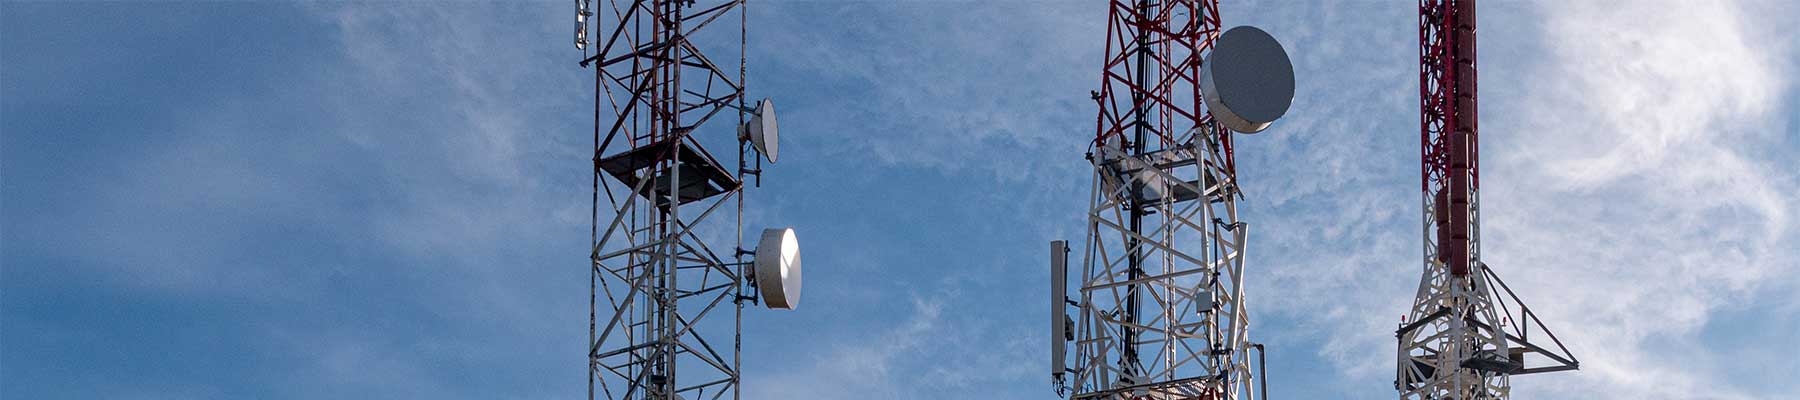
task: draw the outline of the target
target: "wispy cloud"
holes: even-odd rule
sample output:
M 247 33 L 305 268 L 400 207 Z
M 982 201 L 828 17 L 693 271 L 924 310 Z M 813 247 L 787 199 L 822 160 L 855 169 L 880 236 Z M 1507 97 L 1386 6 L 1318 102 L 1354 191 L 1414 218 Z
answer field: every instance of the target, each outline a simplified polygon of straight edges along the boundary
M 1498 205 L 1485 214 L 1496 234 L 1486 243 L 1496 266 L 1533 285 L 1523 290 L 1564 334 L 1585 353 L 1584 372 L 1547 379 L 1521 393 L 1569 393 L 1646 398 L 1747 398 L 1771 395 L 1770 387 L 1734 376 L 1745 372 L 1719 355 L 1725 349 L 1700 339 L 1698 332 L 1716 322 L 1710 315 L 1737 305 L 1780 300 L 1752 297 L 1761 283 L 1800 272 L 1793 260 L 1791 211 L 1799 198 L 1791 152 L 1764 152 L 1765 147 L 1783 145 L 1783 98 L 1791 86 L 1793 49 L 1767 46 L 1781 41 L 1760 28 L 1779 19 L 1749 13 L 1742 2 L 1683 3 L 1669 2 L 1631 8 L 1615 4 L 1545 4 L 1543 40 L 1551 52 L 1543 62 L 1516 75 L 1531 84 L 1509 109 L 1521 112 L 1495 125 L 1514 135 L 1497 142 L 1499 165 L 1511 174 L 1492 177 L 1485 200 Z M 1754 324 L 1733 325 L 1719 329 L 1764 329 Z

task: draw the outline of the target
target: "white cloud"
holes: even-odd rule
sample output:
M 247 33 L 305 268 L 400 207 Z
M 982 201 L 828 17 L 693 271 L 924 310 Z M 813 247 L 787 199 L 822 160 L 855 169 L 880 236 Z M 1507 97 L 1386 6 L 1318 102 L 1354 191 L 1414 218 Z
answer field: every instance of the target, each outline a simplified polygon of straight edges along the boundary
M 1718 358 L 1723 350 L 1696 336 L 1714 313 L 1731 306 L 1772 300 L 1751 297 L 1760 283 L 1800 272 L 1790 259 L 1794 251 L 1782 239 L 1793 233 L 1790 218 L 1796 192 L 1793 159 L 1763 154 L 1763 146 L 1780 145 L 1782 98 L 1791 87 L 1790 48 L 1771 48 L 1757 26 L 1778 20 L 1747 13 L 1741 4 L 1729 2 L 1577 3 L 1546 3 L 1544 39 L 1550 52 L 1545 62 L 1523 72 L 1531 84 L 1520 99 L 1506 99 L 1519 114 L 1500 116 L 1498 127 L 1511 137 L 1495 141 L 1487 160 L 1498 161 L 1484 192 L 1489 207 L 1490 259 L 1517 282 L 1531 282 L 1524 294 L 1583 358 L 1585 371 L 1532 381 L 1521 393 L 1579 393 L 1640 398 L 1743 398 L 1768 388 L 1728 378 L 1747 367 Z
M 1793 41 L 1766 27 L 1794 14 L 1770 14 L 1767 3 L 1548 3 L 1528 11 L 1511 2 L 1483 8 L 1483 232 L 1485 257 L 1583 360 L 1583 371 L 1516 379 L 1519 397 L 1744 398 L 1780 393 L 1782 385 L 1757 381 L 1762 367 L 1731 360 L 1742 352 L 1702 337 L 1707 330 L 1780 329 L 1785 323 L 1716 326 L 1712 314 L 1750 307 L 1768 308 L 1777 321 L 1793 318 L 1790 295 L 1763 285 L 1789 287 L 1797 272 L 1790 246 L 1797 187 L 1791 151 L 1775 150 L 1791 139 L 1782 101 L 1791 94 Z M 1275 11 L 1286 25 L 1297 19 L 1315 21 L 1346 41 L 1311 45 L 1338 55 L 1321 62 L 1308 57 L 1309 31 L 1300 30 L 1293 51 L 1302 77 L 1330 93 L 1301 93 L 1294 110 L 1272 133 L 1241 142 L 1276 141 L 1240 152 L 1260 229 L 1253 236 L 1252 258 L 1271 272 L 1253 283 L 1253 299 L 1264 320 L 1296 327 L 1257 331 L 1275 344 L 1324 342 L 1318 353 L 1343 370 L 1356 388 L 1383 387 L 1391 377 L 1392 331 L 1413 292 L 1418 276 L 1417 154 L 1414 49 L 1391 45 L 1412 42 L 1413 28 L 1384 11 L 1355 15 Z M 1389 393 L 1374 389 L 1343 394 L 1355 398 L 1382 398 Z M 1390 28 L 1357 28 L 1339 17 Z M 1409 67 L 1393 75 L 1395 64 Z

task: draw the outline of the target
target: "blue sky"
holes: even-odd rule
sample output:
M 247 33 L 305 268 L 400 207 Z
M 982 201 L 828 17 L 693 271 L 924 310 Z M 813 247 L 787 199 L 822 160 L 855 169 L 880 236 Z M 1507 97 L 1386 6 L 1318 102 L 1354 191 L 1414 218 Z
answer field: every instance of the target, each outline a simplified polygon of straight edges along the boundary
M 8 398 L 571 398 L 583 394 L 591 80 L 574 62 L 567 2 L 345 3 L 205 2 L 5 2 L 0 8 L 0 390 Z M 1104 7 L 1100 2 L 760 1 L 751 6 L 750 94 L 777 98 L 783 113 L 783 158 L 750 195 L 750 227 L 794 225 L 806 247 L 808 293 L 798 311 L 748 310 L 745 330 L 745 398 L 1052 398 L 1047 370 L 1045 241 L 1080 238 L 1089 176 L 1081 155 L 1095 112 L 1086 94 L 1098 85 Z M 1800 100 L 1795 83 L 1800 40 L 1787 30 L 1800 5 L 1773 1 L 1484 2 L 1481 11 L 1485 257 L 1584 361 L 1582 372 L 1515 378 L 1518 398 L 1800 398 L 1791 349 L 1800 342 L 1800 160 Z M 1223 1 L 1226 25 L 1258 25 L 1283 41 L 1296 64 L 1298 89 L 1293 109 L 1269 131 L 1238 141 L 1251 239 L 1253 335 L 1269 345 L 1275 398 L 1390 398 L 1393 327 L 1413 294 L 1418 274 L 1416 26 L 1412 2 Z

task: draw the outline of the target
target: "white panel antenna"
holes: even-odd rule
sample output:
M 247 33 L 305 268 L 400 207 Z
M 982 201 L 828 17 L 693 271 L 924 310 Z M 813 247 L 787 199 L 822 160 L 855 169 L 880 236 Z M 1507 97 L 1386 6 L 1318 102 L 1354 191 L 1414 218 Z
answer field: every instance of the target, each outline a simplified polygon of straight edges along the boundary
M 588 42 L 588 17 L 592 15 L 590 0 L 575 0 L 577 6 L 575 40 L 575 44 L 578 49 L 586 50 Z
M 1051 340 L 1052 376 L 1060 379 L 1066 368 L 1066 345 L 1069 329 L 1066 313 L 1067 258 L 1068 254 L 1067 241 L 1059 240 L 1050 242 L 1051 278 Z

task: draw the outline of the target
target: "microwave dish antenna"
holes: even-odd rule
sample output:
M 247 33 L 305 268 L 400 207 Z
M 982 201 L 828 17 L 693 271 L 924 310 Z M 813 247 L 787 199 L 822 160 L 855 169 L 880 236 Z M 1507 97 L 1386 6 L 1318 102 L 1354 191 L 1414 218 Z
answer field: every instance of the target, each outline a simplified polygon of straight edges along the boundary
M 1280 43 L 1265 31 L 1251 26 L 1241 26 L 1228 29 L 1215 42 L 1209 58 L 1202 64 L 1200 76 L 1201 91 L 1207 108 L 1218 121 L 1233 131 L 1250 134 L 1260 132 L 1287 112 L 1295 93 L 1295 78 L 1292 64 Z
M 756 107 L 751 112 L 751 118 L 739 128 L 741 139 L 750 141 L 757 151 L 762 154 L 772 163 L 776 162 L 778 155 L 778 126 L 775 114 L 775 108 L 772 100 L 765 98 L 757 103 Z
M 794 230 L 790 228 L 764 229 L 759 243 L 755 251 L 754 268 L 755 281 L 764 301 L 765 306 L 772 309 L 782 309 L 791 310 L 797 307 L 800 298 L 802 285 L 802 267 L 800 250 Z

